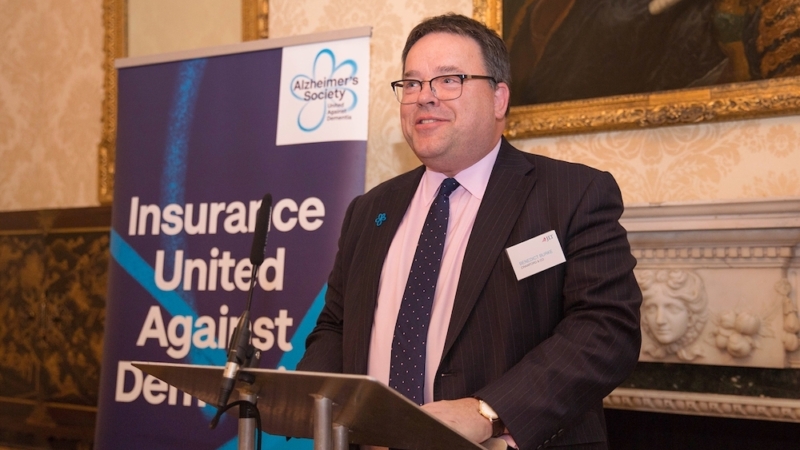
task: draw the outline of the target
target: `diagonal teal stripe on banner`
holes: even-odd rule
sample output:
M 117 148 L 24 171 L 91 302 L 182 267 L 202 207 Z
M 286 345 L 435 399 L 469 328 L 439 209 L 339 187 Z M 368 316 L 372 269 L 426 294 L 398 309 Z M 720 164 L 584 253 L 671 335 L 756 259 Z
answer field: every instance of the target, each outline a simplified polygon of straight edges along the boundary
M 182 315 L 195 315 L 195 311 L 187 305 L 179 295 L 173 291 L 163 291 L 156 286 L 154 279 L 154 270 L 113 228 L 111 232 L 110 251 L 112 256 L 149 294 L 161 304 L 169 314 L 173 316 Z
M 156 286 L 154 279 L 154 270 L 116 231 L 111 229 L 110 249 L 111 255 L 124 270 L 137 282 L 173 317 L 178 315 L 185 316 L 197 317 L 196 311 L 189 306 L 180 295 L 173 291 L 163 291 Z M 226 354 L 224 350 L 218 349 L 197 349 L 192 347 L 189 354 L 189 361 L 198 364 L 224 365 L 226 360 Z
M 179 315 L 197 317 L 196 313 L 175 291 L 163 291 L 156 286 L 154 280 L 154 269 L 112 228 L 111 233 L 110 252 L 115 261 L 155 299 L 172 316 Z M 304 352 L 306 338 L 313 328 L 324 305 L 327 284 L 325 284 L 315 298 L 298 327 L 291 341 L 293 349 L 283 355 L 278 366 L 292 370 L 296 367 Z M 267 449 L 282 450 L 310 450 L 313 445 L 313 441 L 306 439 L 294 439 L 287 441 L 283 436 L 275 436 L 263 433 L 262 441 Z M 224 351 L 217 349 L 193 349 L 190 353 L 189 358 L 192 362 L 216 365 L 223 365 L 226 359 Z M 238 437 L 235 437 L 222 446 L 218 450 L 232 450 L 238 447 Z M 210 404 L 203 408 L 205 415 L 213 415 L 213 408 Z
M 307 337 L 313 329 L 324 305 L 325 297 L 327 290 L 327 283 L 325 283 L 306 313 L 291 340 L 292 350 L 283 354 L 278 366 L 283 367 L 289 370 L 294 370 L 302 357 L 305 349 L 305 341 Z

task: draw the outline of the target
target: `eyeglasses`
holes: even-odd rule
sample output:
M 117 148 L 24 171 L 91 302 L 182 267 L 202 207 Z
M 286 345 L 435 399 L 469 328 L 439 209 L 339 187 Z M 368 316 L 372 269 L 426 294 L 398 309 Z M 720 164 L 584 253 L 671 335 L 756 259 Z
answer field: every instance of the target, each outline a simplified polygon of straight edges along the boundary
M 490 80 L 495 84 L 498 82 L 492 76 L 458 74 L 437 76 L 428 81 L 422 80 L 405 79 L 392 82 L 391 85 L 398 101 L 402 104 L 411 104 L 416 103 L 421 92 L 423 84 L 427 82 L 434 97 L 442 101 L 453 100 L 458 98 L 462 95 L 463 85 L 464 81 L 470 79 L 483 79 Z

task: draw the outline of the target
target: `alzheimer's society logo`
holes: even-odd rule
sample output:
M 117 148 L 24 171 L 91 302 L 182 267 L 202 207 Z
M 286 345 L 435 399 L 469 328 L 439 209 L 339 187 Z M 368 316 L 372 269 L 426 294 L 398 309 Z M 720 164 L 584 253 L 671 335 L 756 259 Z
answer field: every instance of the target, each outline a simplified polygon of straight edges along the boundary
M 330 114 L 330 120 L 345 119 L 351 118 L 346 114 L 354 109 L 358 101 L 358 96 L 352 88 L 360 83 L 357 75 L 358 67 L 355 61 L 349 59 L 337 65 L 334 53 L 329 49 L 323 49 L 317 55 L 314 61 L 313 73 L 309 76 L 304 74 L 298 75 L 291 82 L 291 92 L 295 98 L 305 103 L 297 117 L 297 124 L 300 129 L 307 132 L 311 132 L 318 129 L 326 120 L 326 116 Z M 318 67 L 324 67 L 325 76 L 319 76 Z M 327 74 L 329 68 L 333 69 Z
M 369 49 L 368 37 L 340 41 L 283 48 L 278 124 L 276 145 L 286 145 L 317 142 L 349 140 L 367 140 L 367 124 Z

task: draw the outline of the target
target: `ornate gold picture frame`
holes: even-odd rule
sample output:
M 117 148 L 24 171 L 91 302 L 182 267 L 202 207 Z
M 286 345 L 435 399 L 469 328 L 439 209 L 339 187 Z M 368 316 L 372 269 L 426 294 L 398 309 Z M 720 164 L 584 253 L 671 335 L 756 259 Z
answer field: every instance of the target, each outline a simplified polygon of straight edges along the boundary
M 102 109 L 102 134 L 98 148 L 98 197 L 101 204 L 110 205 L 113 199 L 117 122 L 117 74 L 114 65 L 116 59 L 127 56 L 127 0 L 103 0 L 104 46 L 104 95 Z M 268 24 L 269 4 L 268 0 L 241 0 L 242 14 L 242 41 L 268 38 Z
M 800 77 L 789 77 L 752 82 L 725 84 L 708 87 L 609 97 L 553 103 L 512 107 L 505 134 L 511 138 L 522 138 L 573 133 L 642 128 L 658 126 L 696 123 L 790 114 L 800 112 Z M 473 0 L 473 16 L 502 34 L 503 0 Z

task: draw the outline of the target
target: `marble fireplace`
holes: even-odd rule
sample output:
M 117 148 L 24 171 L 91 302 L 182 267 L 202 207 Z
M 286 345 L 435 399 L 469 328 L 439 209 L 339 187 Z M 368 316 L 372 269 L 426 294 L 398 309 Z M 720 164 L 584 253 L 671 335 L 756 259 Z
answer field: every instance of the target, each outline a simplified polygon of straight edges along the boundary
M 800 422 L 800 317 L 798 313 L 798 289 L 800 285 L 800 198 L 722 202 L 628 205 L 621 221 L 628 231 L 633 254 L 638 260 L 636 275 L 643 292 L 642 319 L 642 346 L 639 363 L 632 377 L 604 400 L 606 408 L 795 422 Z

